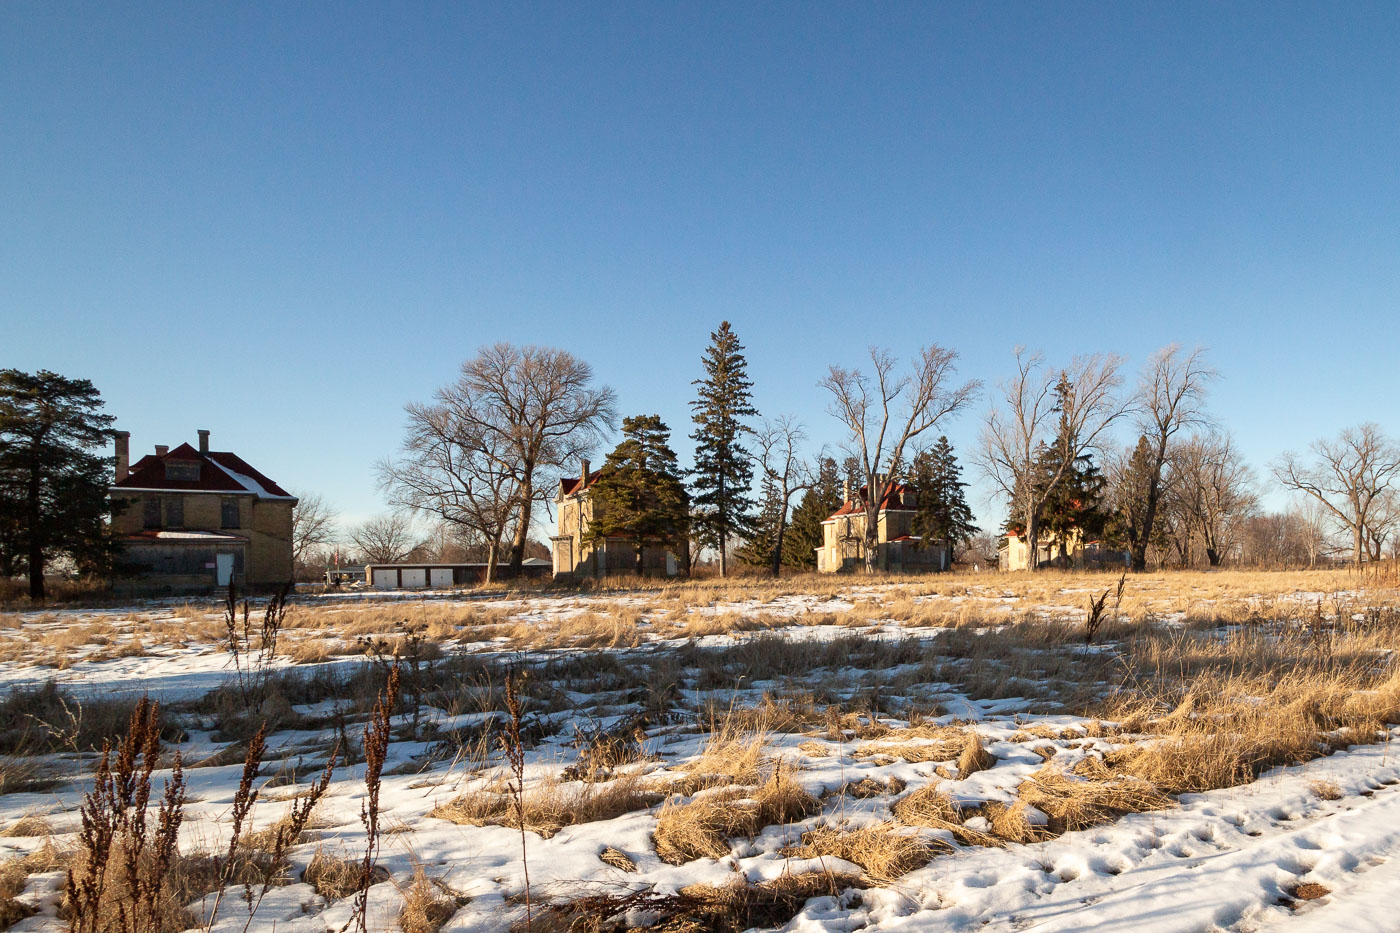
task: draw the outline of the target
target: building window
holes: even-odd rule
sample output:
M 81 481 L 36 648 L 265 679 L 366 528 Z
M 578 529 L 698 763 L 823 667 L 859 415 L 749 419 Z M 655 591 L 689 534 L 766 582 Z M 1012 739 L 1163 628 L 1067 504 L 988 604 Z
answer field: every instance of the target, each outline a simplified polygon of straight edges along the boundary
M 166 527 L 171 528 L 181 528 L 184 526 L 183 515 L 183 497 L 177 496 L 166 498 Z
M 168 460 L 164 463 L 166 480 L 177 481 L 192 481 L 197 482 L 200 478 L 200 463 L 196 461 L 176 461 Z
M 226 497 L 222 499 L 221 516 L 221 527 L 225 529 L 236 529 L 240 527 L 239 501 L 234 497 Z
M 147 529 L 157 529 L 161 527 L 161 502 L 159 497 L 151 496 L 144 499 L 144 517 L 143 526 Z

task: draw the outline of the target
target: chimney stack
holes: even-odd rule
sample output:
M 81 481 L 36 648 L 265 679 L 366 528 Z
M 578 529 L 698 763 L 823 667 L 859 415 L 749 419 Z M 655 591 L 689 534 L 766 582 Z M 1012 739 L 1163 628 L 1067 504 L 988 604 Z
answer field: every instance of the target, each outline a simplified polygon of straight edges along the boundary
M 851 502 L 850 483 L 849 477 L 843 481 L 843 502 Z
M 590 473 L 590 461 L 586 458 L 581 460 L 581 475 L 580 490 L 587 486 Z
M 155 450 L 157 457 L 164 458 L 167 454 L 169 450 L 168 445 L 155 445 Z
M 115 482 L 121 482 L 129 476 L 129 445 L 130 431 L 116 431 L 115 436 Z
M 198 430 L 199 440 L 199 452 L 202 454 L 208 454 L 209 450 L 209 440 L 210 432 L 207 428 Z

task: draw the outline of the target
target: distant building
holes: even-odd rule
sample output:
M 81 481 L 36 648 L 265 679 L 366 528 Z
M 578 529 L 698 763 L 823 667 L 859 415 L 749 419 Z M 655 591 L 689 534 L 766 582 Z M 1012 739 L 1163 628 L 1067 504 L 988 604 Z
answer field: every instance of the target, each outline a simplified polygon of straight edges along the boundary
M 172 449 L 158 444 L 154 453 L 129 464 L 129 432 L 117 432 L 115 478 L 108 491 L 113 508 L 112 527 L 118 542 L 119 588 L 172 593 L 207 591 L 231 585 L 251 591 L 278 588 L 292 579 L 292 518 L 297 499 L 235 454 L 209 450 L 209 431 L 200 429 L 198 450 L 186 443 Z
M 876 568 L 891 572 L 925 573 L 948 570 L 952 561 L 952 547 L 946 540 L 925 540 L 912 533 L 914 519 L 917 514 L 917 494 L 910 485 L 896 481 L 882 483 L 883 493 L 877 511 L 877 541 Z M 855 570 L 865 566 L 866 503 L 869 489 L 862 485 L 853 498 L 847 484 L 842 507 L 823 522 L 823 543 L 816 551 L 817 571 L 827 573 Z
M 486 562 L 434 563 L 401 562 L 388 564 L 369 564 L 326 571 L 326 579 L 329 584 L 363 583 L 378 589 L 440 589 L 478 584 L 484 581 L 487 566 Z M 523 578 L 534 579 L 549 576 L 551 561 L 536 557 L 523 559 L 521 573 Z M 497 573 L 504 571 L 506 564 L 499 564 Z
M 1127 551 L 1108 547 L 1100 540 L 1085 540 L 1080 529 L 1074 528 L 1066 535 L 1062 546 L 1061 540 L 1054 532 L 1042 531 L 1037 538 L 1038 566 L 1062 569 L 1075 569 L 1116 568 L 1130 565 L 1131 558 Z M 998 566 L 1003 571 L 1022 571 L 1030 569 L 1030 551 L 1028 541 L 1019 533 L 1020 529 L 1013 528 L 1000 542 L 998 552 Z
M 553 573 L 557 577 L 601 577 L 612 574 L 626 574 L 635 572 L 636 555 L 632 540 L 620 537 L 609 537 L 595 544 L 586 541 L 586 532 L 595 515 L 595 505 L 590 490 L 602 471 L 590 471 L 589 461 L 583 459 L 579 476 L 562 478 L 555 500 L 558 516 L 558 534 L 552 538 Z M 689 571 L 689 553 L 684 548 L 680 554 L 659 543 L 643 547 L 642 561 L 644 574 L 671 576 L 683 575 Z

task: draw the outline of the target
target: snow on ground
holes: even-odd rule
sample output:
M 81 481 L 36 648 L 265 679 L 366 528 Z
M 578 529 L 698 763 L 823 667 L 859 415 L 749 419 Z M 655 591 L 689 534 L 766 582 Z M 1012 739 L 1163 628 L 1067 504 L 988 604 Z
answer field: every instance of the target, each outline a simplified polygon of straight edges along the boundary
M 1393 931 L 1400 927 L 1400 752 L 1392 749 L 1397 727 L 1384 742 L 1352 746 L 1300 766 L 1272 769 L 1247 785 L 1182 796 L 1168 809 L 1133 814 L 1040 842 L 991 847 L 956 844 L 947 830 L 908 830 L 952 849 L 895 880 L 842 898 L 816 897 L 786 925 L 791 931 L 1130 931 Z M 1017 787 L 1049 760 L 1066 768 L 1132 743 L 1037 696 L 976 697 L 949 682 L 927 681 L 913 686 L 869 725 L 894 732 L 867 738 L 818 725 L 768 737 L 765 754 L 792 767 L 794 780 L 821 802 L 821 812 L 732 841 L 728 856 L 673 865 L 659 859 L 652 841 L 662 803 L 526 839 L 531 889 L 536 902 L 649 886 L 661 893 L 744 878 L 754 883 L 807 869 L 861 874 L 861 868 L 826 855 L 812 864 L 783 852 L 818 825 L 856 828 L 887 823 L 896 802 L 923 787 L 934 786 L 962 805 L 1015 801 Z M 463 899 L 444 931 L 497 931 L 522 918 L 521 832 L 500 825 L 460 825 L 428 814 L 460 795 L 504 778 L 501 766 L 443 754 L 450 731 L 480 732 L 503 713 L 426 708 L 427 738 L 393 743 L 381 790 L 383 837 L 377 861 L 391 876 L 370 890 L 369 929 L 395 929 L 407 881 L 417 865 Z M 796 594 L 690 605 L 689 616 L 767 614 L 787 622 L 763 631 L 656 637 L 616 648 L 546 649 L 526 655 L 493 640 L 458 639 L 459 650 L 487 662 L 507 658 L 525 667 L 608 658 L 621 670 L 660 669 L 707 652 L 741 651 L 758 636 L 828 646 L 855 634 L 893 644 L 936 636 L 936 625 L 912 629 L 875 617 L 858 627 L 823 620 L 864 603 L 905 599 L 954 608 L 973 596 L 919 593 L 905 586 L 860 585 L 834 595 Z M 0 668 L 0 693 L 55 682 L 83 700 L 150 694 L 179 710 L 230 680 L 230 660 L 215 644 L 148 644 L 141 655 L 87 658 L 83 647 L 61 668 L 10 660 Z M 694 726 L 705 704 L 734 708 L 759 703 L 766 692 L 811 690 L 852 701 L 921 670 L 912 659 L 881 670 L 842 667 L 751 682 L 674 684 L 674 716 L 645 724 L 640 759 L 616 769 L 660 785 L 685 777 L 709 737 Z M 340 767 L 316 814 L 315 838 L 293 849 L 291 884 L 273 888 L 258 906 L 249 930 L 332 931 L 350 919 L 351 899 L 326 900 L 300 878 L 317 851 L 358 858 L 363 849 L 364 764 Z M 576 679 L 531 720 L 543 734 L 529 754 L 528 782 L 578 788 L 568 779 L 581 731 L 617 727 L 637 704 L 634 690 L 612 686 L 603 659 L 591 689 Z M 272 735 L 253 829 L 273 825 L 315 777 L 343 726 L 350 698 L 335 696 L 292 707 L 302 725 Z M 40 836 L 4 836 L 3 829 L 26 817 L 43 816 L 60 842 L 71 842 L 92 758 L 54 753 L 37 759 L 66 782 L 42 791 L 0 794 L 0 858 L 37 851 L 46 841 Z M 436 607 L 490 610 L 532 624 L 555 624 L 591 612 L 662 612 L 648 596 L 491 597 L 433 600 Z M 984 770 L 962 775 L 954 760 L 914 761 L 863 751 L 895 741 L 913 724 L 897 711 L 933 710 L 924 726 L 974 729 L 995 762 Z M 241 764 L 188 768 L 189 797 L 181 849 L 222 850 Z M 36 635 L 99 622 L 115 629 L 118 642 L 173 616 L 170 603 L 148 603 L 126 609 L 28 614 L 7 632 Z M 32 875 L 19 899 L 39 911 L 11 927 L 20 933 L 64 928 L 56 913 L 62 872 Z M 975 596 L 1050 617 L 1081 613 L 1085 587 L 1064 587 L 1059 602 L 993 590 Z M 185 711 L 187 763 L 231 745 L 205 712 Z M 275 660 L 277 671 L 348 675 L 371 662 L 343 655 L 306 666 Z M 237 933 L 250 921 L 242 896 L 224 898 L 214 930 Z M 842 791 L 868 778 L 891 787 L 889 792 L 856 798 Z M 637 866 L 631 873 L 599 861 L 605 847 L 624 852 Z M 360 593 L 352 604 L 378 607 L 413 594 Z M 1303 593 L 1291 598 L 1301 609 L 1337 594 Z M 716 791 L 681 791 L 670 806 Z M 213 895 L 193 906 L 198 916 L 212 908 Z M 1163 624 L 1180 623 L 1183 615 L 1163 612 Z M 992 612 L 986 632 L 1005 622 Z

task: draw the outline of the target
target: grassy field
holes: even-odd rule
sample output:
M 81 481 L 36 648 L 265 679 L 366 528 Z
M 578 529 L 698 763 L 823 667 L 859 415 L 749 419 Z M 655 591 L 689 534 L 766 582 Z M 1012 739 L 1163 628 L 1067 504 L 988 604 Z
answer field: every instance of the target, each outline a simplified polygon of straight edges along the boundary
M 1392 580 L 1337 572 L 1222 572 L 1113 576 L 1052 573 L 911 578 L 820 577 L 672 584 L 623 580 L 577 592 L 495 589 L 486 593 L 301 595 L 272 620 L 261 603 L 227 617 L 221 604 L 173 601 L 0 614 L 0 929 L 100 929 L 122 902 L 144 903 L 136 929 L 334 929 L 363 919 L 371 929 L 740 931 L 756 928 L 1018 929 L 1032 923 L 1107 927 L 1151 906 L 1159 929 L 1250 929 L 1363 908 L 1399 839 L 1366 828 L 1392 815 L 1388 790 L 1400 780 L 1388 748 L 1400 718 L 1400 595 Z M 1246 880 L 1185 902 L 1170 892 L 1207 864 Z M 1305 833 L 1355 834 L 1345 857 L 1299 856 L 1295 849 Z M 132 800 L 85 792 L 151 786 L 145 830 Z M 102 747 L 127 737 L 129 749 L 102 766 Z

